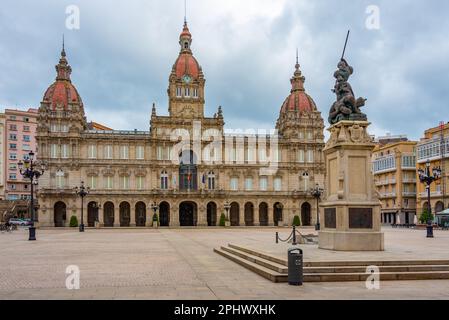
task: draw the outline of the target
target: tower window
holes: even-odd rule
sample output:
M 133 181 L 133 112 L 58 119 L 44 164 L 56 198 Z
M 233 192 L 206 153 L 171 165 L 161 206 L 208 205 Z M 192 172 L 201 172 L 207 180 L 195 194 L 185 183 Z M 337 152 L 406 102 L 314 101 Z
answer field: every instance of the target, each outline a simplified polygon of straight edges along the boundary
M 184 49 L 188 49 L 189 48 L 189 44 L 186 40 L 186 42 L 184 42 Z
M 194 98 L 198 98 L 198 90 L 199 89 L 195 88 L 193 90 L 193 96 Z
M 186 87 L 185 90 L 185 97 L 190 97 L 190 88 Z
M 176 90 L 176 95 L 177 97 L 181 97 L 182 95 L 182 91 L 181 87 L 177 87 Z

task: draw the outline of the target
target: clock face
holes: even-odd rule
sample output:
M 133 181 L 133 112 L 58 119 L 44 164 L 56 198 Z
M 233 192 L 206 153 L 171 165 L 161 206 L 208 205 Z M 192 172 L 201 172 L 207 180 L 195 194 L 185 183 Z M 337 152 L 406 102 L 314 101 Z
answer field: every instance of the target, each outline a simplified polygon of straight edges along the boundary
M 191 78 L 190 76 L 186 74 L 186 75 L 183 76 L 183 81 L 186 83 L 190 83 L 192 79 Z

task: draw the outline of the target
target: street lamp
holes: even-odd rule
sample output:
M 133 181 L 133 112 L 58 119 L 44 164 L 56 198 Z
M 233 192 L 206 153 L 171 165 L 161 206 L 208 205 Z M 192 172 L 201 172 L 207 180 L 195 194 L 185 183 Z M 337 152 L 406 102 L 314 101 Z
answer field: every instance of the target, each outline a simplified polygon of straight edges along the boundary
M 231 206 L 227 200 L 224 204 L 224 208 L 226 212 L 226 220 L 229 221 L 229 211 L 231 208 Z
M 433 225 L 430 217 L 432 213 L 431 204 L 431 194 L 430 187 L 433 182 L 441 178 L 441 171 L 440 167 L 434 167 L 431 171 L 430 166 L 431 164 L 429 159 L 426 163 L 426 170 L 420 169 L 418 171 L 419 178 L 422 183 L 426 184 L 426 187 L 428 199 L 428 215 L 429 217 L 427 223 L 427 238 L 434 238 L 433 231 Z
M 84 203 L 84 197 L 86 197 L 89 193 L 89 187 L 85 187 L 84 185 L 84 181 L 82 181 L 80 187 L 75 187 L 74 190 L 76 194 L 77 195 L 81 197 L 81 222 L 79 226 L 79 232 L 84 232 L 84 215 L 83 211 Z
M 316 199 L 317 211 L 317 222 L 315 226 L 315 230 L 318 231 L 320 230 L 320 223 L 319 206 L 319 202 L 321 197 L 324 192 L 324 189 L 319 186 L 319 184 L 316 184 L 316 186 L 310 190 L 312 196 Z
M 37 182 L 40 176 L 44 174 L 46 168 L 44 162 L 38 162 L 33 160 L 35 155 L 33 151 L 30 151 L 27 158 L 23 162 L 19 160 L 18 167 L 21 175 L 25 178 L 30 180 L 31 203 L 30 204 L 30 216 L 31 224 L 29 228 L 29 241 L 36 241 L 36 229 L 34 226 L 35 217 L 34 196 L 34 186 Z M 40 166 L 40 170 L 35 167 Z

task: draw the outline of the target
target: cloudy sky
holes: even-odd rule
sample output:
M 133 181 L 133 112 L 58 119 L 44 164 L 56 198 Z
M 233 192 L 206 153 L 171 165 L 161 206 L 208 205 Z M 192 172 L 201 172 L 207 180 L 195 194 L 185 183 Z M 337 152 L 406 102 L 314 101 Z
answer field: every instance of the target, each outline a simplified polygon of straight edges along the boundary
M 318 0 L 311 1 L 299 0 L 188 0 L 187 17 L 193 37 L 193 52 L 203 68 L 206 79 L 206 113 L 210 116 L 222 104 L 227 128 L 273 128 L 280 108 L 290 89 L 289 80 L 294 70 L 295 52 L 298 46 L 302 71 L 306 78 L 306 90 L 315 100 L 325 119 L 334 98 L 331 89 L 334 83 L 333 74 L 340 56 L 347 29 L 352 29 L 346 57 L 356 71 L 350 81 L 356 94 L 368 98 L 366 111 L 372 124 L 371 133 L 378 135 L 390 134 L 408 134 L 410 138 L 419 139 L 425 129 L 437 125 L 441 121 L 448 121 L 449 83 L 449 19 L 445 16 L 449 10 L 449 2 L 445 0 L 415 1 L 360 0 L 356 1 Z M 148 130 L 152 102 L 156 102 L 159 114 L 167 114 L 167 95 L 168 77 L 179 51 L 178 38 L 182 28 L 185 0 L 136 0 L 120 1 L 92 0 L 3 0 L 0 10 L 0 109 L 7 107 L 18 108 L 37 107 L 46 89 L 55 79 L 54 66 L 59 59 L 62 34 L 65 34 L 67 55 L 73 70 L 72 79 L 84 101 L 88 119 L 119 129 Z M 80 28 L 71 30 L 66 28 L 66 7 L 76 4 L 80 11 Z M 372 30 L 372 14 L 366 11 L 372 5 L 379 7 L 380 27 Z

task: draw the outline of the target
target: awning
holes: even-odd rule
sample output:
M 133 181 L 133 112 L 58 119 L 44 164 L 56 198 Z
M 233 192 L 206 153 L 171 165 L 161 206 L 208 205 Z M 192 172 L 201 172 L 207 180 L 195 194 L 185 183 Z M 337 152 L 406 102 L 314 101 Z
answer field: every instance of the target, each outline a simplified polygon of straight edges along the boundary
M 441 212 L 437 213 L 437 215 L 449 215 L 449 208 Z

